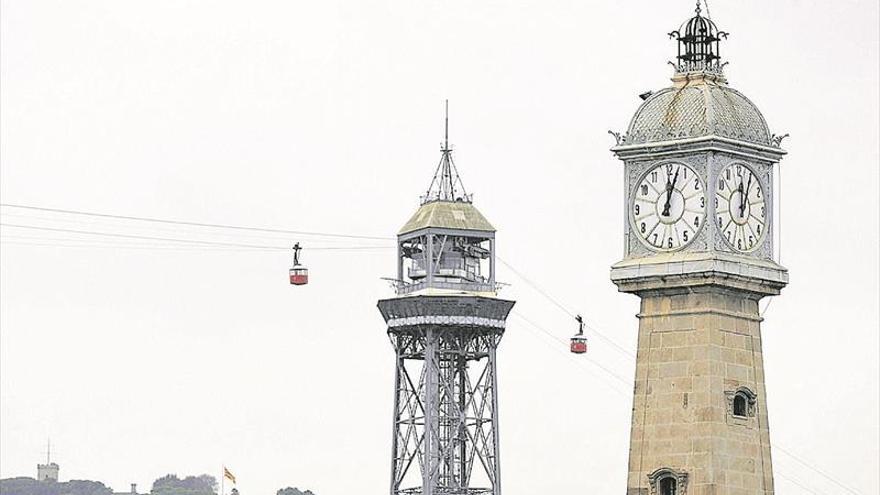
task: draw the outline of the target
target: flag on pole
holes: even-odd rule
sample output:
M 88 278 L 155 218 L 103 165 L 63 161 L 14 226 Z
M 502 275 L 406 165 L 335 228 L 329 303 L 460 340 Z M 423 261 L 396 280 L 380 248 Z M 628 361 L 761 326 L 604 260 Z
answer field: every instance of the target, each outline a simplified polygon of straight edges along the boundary
M 228 479 L 234 484 L 236 483 L 236 479 L 234 475 L 224 466 L 223 469 L 223 474 L 224 478 Z

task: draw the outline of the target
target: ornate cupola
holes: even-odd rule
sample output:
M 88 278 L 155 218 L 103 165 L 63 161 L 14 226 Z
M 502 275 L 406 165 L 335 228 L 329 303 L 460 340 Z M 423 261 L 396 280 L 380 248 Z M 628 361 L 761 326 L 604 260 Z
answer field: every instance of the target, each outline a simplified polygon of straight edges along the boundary
M 727 32 L 720 31 L 712 20 L 701 15 L 701 8 L 698 3 L 696 10 L 696 15 L 687 21 L 677 30 L 669 33 L 669 37 L 677 39 L 678 43 L 677 68 L 678 72 L 683 73 L 693 72 L 700 73 L 722 74 L 723 65 L 720 61 L 720 40 L 728 36 Z

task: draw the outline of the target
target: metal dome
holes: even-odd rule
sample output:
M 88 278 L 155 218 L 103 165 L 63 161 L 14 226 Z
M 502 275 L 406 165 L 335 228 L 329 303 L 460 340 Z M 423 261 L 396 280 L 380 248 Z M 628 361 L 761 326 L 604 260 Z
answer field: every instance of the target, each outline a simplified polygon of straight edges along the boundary
M 620 145 L 631 145 L 712 136 L 727 138 L 767 146 L 773 146 L 772 136 L 765 120 L 758 108 L 744 95 L 724 84 L 721 80 L 704 75 L 692 79 L 679 74 L 674 80 L 679 84 L 650 95 L 636 112 L 629 126 L 627 133 L 621 140 Z

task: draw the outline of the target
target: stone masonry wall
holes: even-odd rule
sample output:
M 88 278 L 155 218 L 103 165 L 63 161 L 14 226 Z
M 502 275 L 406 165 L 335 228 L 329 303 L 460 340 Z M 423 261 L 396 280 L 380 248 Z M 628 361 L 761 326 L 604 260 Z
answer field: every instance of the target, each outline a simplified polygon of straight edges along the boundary
M 642 294 L 629 462 L 628 495 L 656 495 L 660 478 L 676 476 L 679 495 L 770 495 L 774 493 L 770 449 L 758 304 L 757 298 L 747 293 L 715 286 L 711 286 L 686 294 Z M 746 417 L 733 416 L 732 399 L 737 390 L 742 394 L 753 394 Z

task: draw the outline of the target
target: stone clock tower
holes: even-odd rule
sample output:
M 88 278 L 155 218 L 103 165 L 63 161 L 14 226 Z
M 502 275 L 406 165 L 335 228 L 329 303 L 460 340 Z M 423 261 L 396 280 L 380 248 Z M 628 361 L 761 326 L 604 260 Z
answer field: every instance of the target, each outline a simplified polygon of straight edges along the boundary
M 702 15 L 698 4 L 696 14 L 670 35 L 679 42 L 672 87 L 641 95 L 644 101 L 612 151 L 624 162 L 625 258 L 611 267 L 611 278 L 621 291 L 638 295 L 641 301 L 627 490 L 627 495 L 768 495 L 774 492 L 758 302 L 765 296 L 777 295 L 788 282 L 787 270 L 773 260 L 774 205 L 773 168 L 785 153 L 756 106 L 727 83 L 718 46 L 728 36 Z

